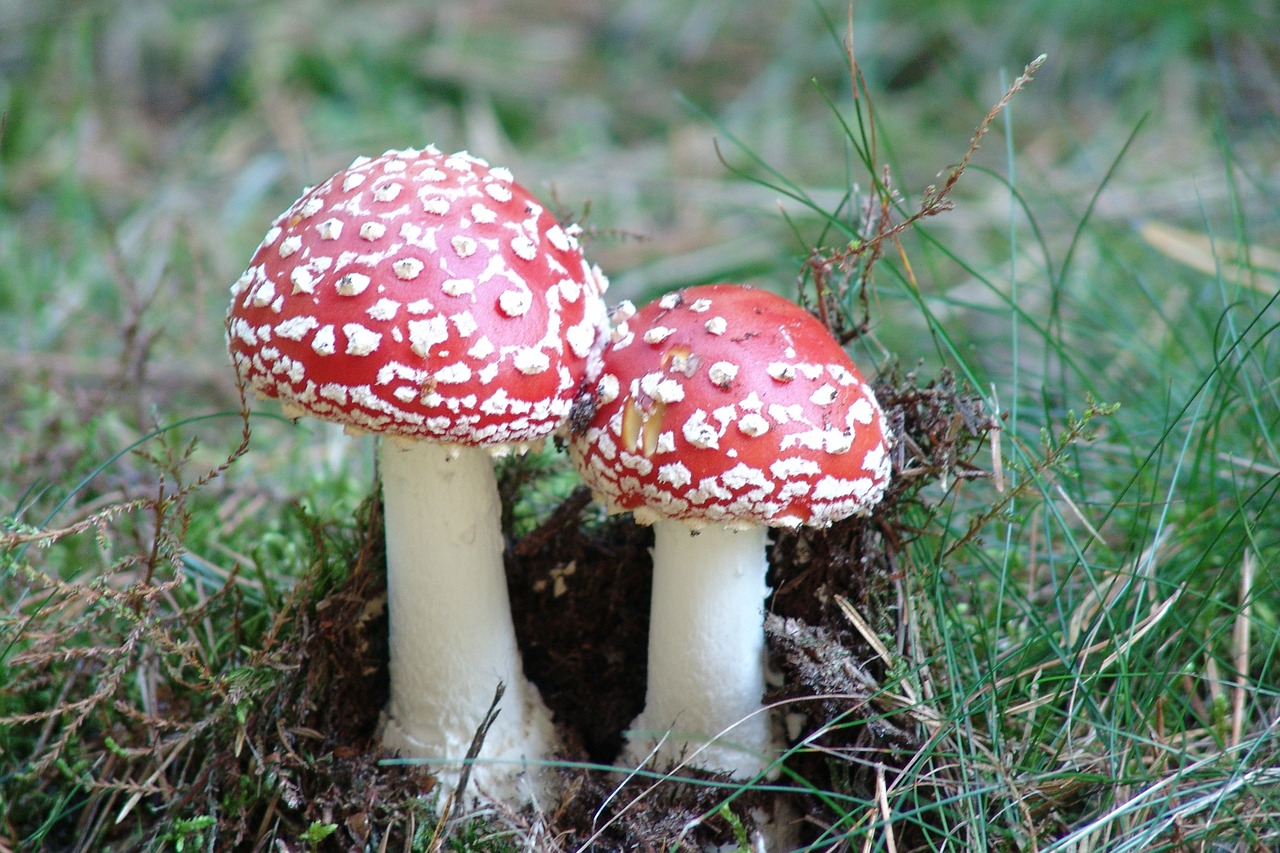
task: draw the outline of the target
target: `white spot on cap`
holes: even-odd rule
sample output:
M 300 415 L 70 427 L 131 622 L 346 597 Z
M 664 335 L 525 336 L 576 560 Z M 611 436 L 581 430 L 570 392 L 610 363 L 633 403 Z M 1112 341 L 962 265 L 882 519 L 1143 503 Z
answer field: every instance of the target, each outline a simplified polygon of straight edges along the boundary
M 381 298 L 365 312 L 373 319 L 381 321 L 388 321 L 394 319 L 400 307 L 400 303 L 391 299 Z
M 553 247 L 562 252 L 569 251 L 573 246 L 569 237 L 559 225 L 552 225 L 546 232 L 546 236 Z
M 860 493 L 864 493 L 869 485 L 869 481 L 861 480 L 851 480 L 827 476 L 817 482 L 813 492 L 813 499 L 827 501 L 841 499 Z
M 758 491 L 757 500 L 775 489 L 773 484 L 763 471 L 743 463 L 739 463 L 721 475 L 722 482 L 731 489 L 740 490 L 753 486 Z
M 531 261 L 537 257 L 537 245 L 525 235 L 516 235 L 511 242 L 511 247 L 517 256 L 526 261 Z
M 690 378 L 695 375 L 701 363 L 701 357 L 695 353 L 684 352 L 677 348 L 672 348 L 665 355 L 669 357 L 669 369 L 673 372 L 680 373 Z
M 355 323 L 348 323 L 343 326 L 343 331 L 347 338 L 346 355 L 365 356 L 375 352 L 378 348 L 382 335 Z
M 676 380 L 666 377 L 661 373 L 656 372 L 646 374 L 639 380 L 640 391 L 657 402 L 665 404 L 682 401 L 685 396 L 684 388 Z
M 512 401 L 505 389 L 500 388 L 493 394 L 479 405 L 479 409 L 486 414 L 499 416 L 507 413 L 511 408 Z
M 710 366 L 708 375 L 712 382 L 720 388 L 727 388 L 736 377 L 739 370 L 738 366 L 725 361 L 719 361 Z
M 582 290 L 582 285 L 571 279 L 566 278 L 561 280 L 558 285 L 563 301 L 571 304 L 577 301 L 581 294 Z
M 482 336 L 477 340 L 467 352 L 467 355 L 475 359 L 482 360 L 486 359 L 494 352 L 496 348 L 490 339 L 486 336 Z
M 769 363 L 766 369 L 767 374 L 778 382 L 790 382 L 796 377 L 796 370 L 794 365 L 780 362 Z
M 413 351 L 424 359 L 429 356 L 432 347 L 447 340 L 448 334 L 446 320 L 443 316 L 437 315 L 424 320 L 412 320 L 408 322 L 410 344 Z
M 422 272 L 424 265 L 422 261 L 416 258 L 409 257 L 396 260 L 391 266 L 398 279 L 409 280 L 415 279 Z
M 349 398 L 349 391 L 347 386 L 334 383 L 327 383 L 317 387 L 317 392 L 320 397 L 331 400 L 341 406 L 346 406 Z
M 874 414 L 874 410 L 872 405 L 867 398 L 863 397 L 854 401 L 850 408 L 847 418 L 851 425 L 856 423 L 865 425 L 871 423 Z
M 498 166 L 490 168 L 489 175 L 492 179 L 509 183 L 514 180 L 513 176 L 510 170 L 505 167 Z
M 348 172 L 343 181 L 342 188 L 343 192 L 349 192 L 364 183 L 366 177 L 365 174 L 357 172 Z M 356 167 L 356 163 L 353 162 L 352 167 Z
M 260 284 L 253 292 L 252 297 L 252 302 L 254 306 L 259 308 L 267 306 L 275 297 L 275 286 L 273 280 L 267 279 Z
M 302 315 L 285 320 L 275 326 L 274 331 L 275 335 L 296 341 L 301 341 L 310 330 L 319 326 L 319 322 L 315 317 L 308 315 Z
M 465 363 L 456 363 L 440 368 L 435 372 L 434 377 L 438 382 L 445 384 L 459 384 L 467 382 L 472 378 L 472 371 Z
M 478 246 L 476 240 L 466 235 L 455 235 L 450 241 L 452 247 L 459 258 L 467 258 L 474 254 Z
M 356 296 L 362 293 L 369 285 L 371 280 L 369 276 L 362 274 L 353 272 L 345 274 L 337 279 L 335 286 L 338 293 L 345 296 Z
M 565 337 L 573 354 L 578 358 L 585 358 L 589 356 L 593 348 L 596 337 L 596 329 L 589 324 L 583 323 L 569 327 L 565 332 Z
M 878 477 L 888 477 L 888 471 L 886 451 L 887 449 L 884 443 L 880 442 L 866 454 L 862 463 L 862 467 L 866 470 L 870 471 Z
M 825 383 L 810 394 L 810 401 L 816 405 L 824 406 L 829 405 L 836 400 L 838 392 L 834 386 Z
M 799 404 L 793 404 L 786 406 L 772 402 L 768 407 L 768 415 L 779 424 L 786 424 L 793 421 L 799 422 L 803 422 L 803 407 Z
M 313 216 L 323 208 L 324 202 L 322 196 L 312 196 L 305 201 L 299 211 L 300 215 L 305 218 Z
M 699 298 L 689 305 L 689 310 L 696 313 L 704 313 L 710 309 L 712 304 L 711 300 L 706 298 Z
M 812 459 L 801 457 L 787 457 L 774 461 L 770 466 L 770 471 L 777 480 L 791 480 L 798 477 L 809 476 L 815 476 L 823 472 L 820 464 Z
M 441 289 L 446 295 L 457 297 L 469 294 L 473 292 L 476 283 L 470 279 L 448 279 L 441 284 Z
M 377 187 L 373 193 L 373 197 L 376 201 L 384 203 L 394 201 L 399 195 L 403 188 L 402 184 L 395 182 L 390 182 Z
M 840 432 L 836 430 L 826 430 L 824 437 L 824 448 L 828 453 L 835 454 L 840 454 L 848 452 L 852 448 L 853 440 L 853 435 Z
M 316 332 L 312 342 L 312 348 L 317 354 L 324 355 L 333 355 L 336 351 L 336 338 L 334 326 L 330 325 L 325 325 Z
M 450 319 L 454 324 L 459 334 L 463 337 L 470 337 L 478 329 L 478 324 L 471 312 L 465 310 L 451 316 Z
M 548 355 L 540 350 L 531 348 L 520 348 L 513 357 L 513 364 L 520 372 L 530 376 L 542 373 L 550 368 L 550 360 Z
M 687 466 L 678 461 L 659 465 L 657 476 L 657 481 L 677 489 L 688 486 L 692 479 L 691 473 Z
M 714 425 L 710 424 L 707 420 L 706 411 L 698 410 L 682 425 L 682 433 L 687 441 L 695 447 L 702 449 L 719 449 L 718 441 L 719 434 Z
M 663 295 L 659 300 L 659 308 L 666 310 L 671 310 L 679 306 L 682 301 L 682 295 L 678 292 L 670 292 Z
M 508 317 L 515 317 L 522 316 L 527 313 L 531 305 L 532 297 L 528 291 L 514 290 L 507 290 L 500 295 L 498 301 L 500 310 Z
M 285 238 L 280 244 L 278 251 L 279 257 L 283 259 L 289 257 L 301 248 L 302 244 L 302 236 L 294 234 Z
M 512 192 L 507 186 L 497 183 L 487 183 L 484 188 L 486 193 L 496 201 L 504 203 L 511 200 L 512 196 Z
M 315 286 L 315 278 L 307 267 L 295 267 L 290 274 L 290 279 L 293 285 L 293 294 L 304 293 L 310 294 L 314 292 Z
M 769 428 L 768 421 L 762 416 L 754 412 L 750 412 L 743 415 L 738 422 L 738 427 L 741 432 L 749 437 L 757 437 L 768 432 Z
M 322 240 L 335 240 L 340 237 L 343 227 L 343 222 L 336 218 L 330 218 L 318 224 L 316 230 Z
M 796 365 L 797 370 L 807 379 L 814 381 L 818 380 L 823 375 L 823 366 L 819 364 L 807 363 L 802 362 Z
M 603 405 L 611 402 L 617 399 L 620 390 L 619 381 L 616 375 L 606 373 L 601 376 L 597 384 L 597 399 L 599 404 Z
M 368 241 L 373 241 L 381 238 L 386 232 L 386 226 L 380 222 L 370 221 L 366 221 L 361 226 L 358 233 L 360 237 Z
M 472 217 L 477 223 L 484 224 L 493 224 L 497 219 L 497 213 L 492 209 L 481 203 L 477 202 L 471 206 L 471 213 Z
M 723 334 L 727 328 L 727 322 L 722 316 L 716 316 L 709 319 L 704 325 L 704 327 L 708 333 L 717 336 Z
M 449 201 L 443 197 L 435 196 L 423 198 L 422 203 L 423 210 L 428 213 L 440 216 L 444 216 L 449 212 L 450 206 Z
M 653 344 L 657 344 L 662 342 L 675 333 L 675 329 L 670 327 L 656 326 L 645 331 L 643 335 L 643 339 L 646 343 Z

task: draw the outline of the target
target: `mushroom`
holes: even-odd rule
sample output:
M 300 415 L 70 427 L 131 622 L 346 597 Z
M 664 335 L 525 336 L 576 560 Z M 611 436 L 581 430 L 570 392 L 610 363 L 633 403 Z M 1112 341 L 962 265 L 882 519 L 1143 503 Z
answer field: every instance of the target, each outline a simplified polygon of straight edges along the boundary
M 602 296 L 607 280 L 583 260 L 573 230 L 564 228 L 510 173 L 464 152 L 447 155 L 430 146 L 358 158 L 345 170 L 307 192 L 275 220 L 233 290 L 227 325 L 229 350 L 239 375 L 259 396 L 278 399 L 290 416 L 310 415 L 343 425 L 352 433 L 377 432 L 385 517 L 390 645 L 390 699 L 383 716 L 382 743 L 400 754 L 440 762 L 463 758 L 501 682 L 507 689 L 471 779 L 507 797 L 524 763 L 542 758 L 556 744 L 549 713 L 522 671 L 505 582 L 498 496 L 490 457 L 528 448 L 563 425 L 607 321 Z
M 661 765 L 685 758 L 695 765 L 747 778 L 763 772 L 777 753 L 763 706 L 765 649 L 762 622 L 766 595 L 767 537 L 769 527 L 825 526 L 849 515 L 868 512 L 882 497 L 890 476 L 887 428 L 871 389 L 823 324 L 791 301 L 765 291 L 721 283 L 671 292 L 616 326 L 593 390 L 595 410 L 590 422 L 571 438 L 569 453 L 599 502 L 655 527 L 646 706 L 628 732 L 627 761 L 640 761 L 653 752 Z

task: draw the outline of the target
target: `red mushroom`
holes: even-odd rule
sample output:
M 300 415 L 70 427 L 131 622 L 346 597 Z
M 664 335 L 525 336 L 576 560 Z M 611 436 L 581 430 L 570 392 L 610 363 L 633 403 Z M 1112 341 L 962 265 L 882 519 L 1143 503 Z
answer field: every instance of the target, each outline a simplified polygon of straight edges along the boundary
M 579 471 L 602 504 L 656 526 L 646 708 L 632 726 L 627 758 L 638 761 L 655 749 L 660 762 L 670 763 L 684 755 L 698 766 L 728 770 L 741 777 L 759 774 L 775 756 L 769 721 L 761 706 L 764 683 L 763 605 L 766 595 L 766 544 L 768 527 L 825 526 L 840 518 L 869 511 L 881 498 L 890 477 L 887 429 L 871 389 L 823 324 L 798 306 L 772 293 L 734 285 L 709 285 L 670 293 L 617 326 L 594 391 L 596 409 L 588 426 L 573 437 L 569 448 Z
M 278 399 L 290 415 L 306 414 L 381 436 L 380 464 L 385 510 L 391 654 L 391 696 L 384 715 L 383 744 L 407 755 L 439 760 L 462 758 L 501 681 L 508 687 L 496 722 L 488 733 L 482 758 L 505 763 L 478 765 L 472 779 L 497 786 L 513 780 L 521 762 L 541 758 L 554 743 L 549 714 L 521 671 L 503 570 L 499 505 L 490 456 L 527 448 L 564 423 L 604 324 L 603 276 L 584 261 L 572 230 L 566 229 L 506 171 L 465 153 L 446 155 L 432 147 L 363 158 L 305 194 L 275 221 L 232 291 L 227 341 L 238 374 L 261 396 Z

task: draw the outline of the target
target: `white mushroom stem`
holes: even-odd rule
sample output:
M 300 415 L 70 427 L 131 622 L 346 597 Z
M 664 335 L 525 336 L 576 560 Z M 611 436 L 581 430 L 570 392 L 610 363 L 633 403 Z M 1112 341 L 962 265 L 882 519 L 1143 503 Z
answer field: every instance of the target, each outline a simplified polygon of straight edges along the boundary
M 767 713 L 762 709 L 765 657 L 763 610 L 766 593 L 766 527 L 758 525 L 739 531 L 711 524 L 696 532 L 682 522 L 665 520 L 654 522 L 655 533 L 646 708 L 632 724 L 627 747 L 627 760 L 638 763 L 656 749 L 654 765 L 663 769 L 683 760 L 702 768 L 728 770 L 741 779 L 763 771 L 776 754 Z
M 391 689 L 383 727 L 383 744 L 406 757 L 423 758 L 442 765 L 444 785 L 456 784 L 462 761 L 492 702 L 499 681 L 507 686 L 496 721 L 488 732 L 471 777 L 479 789 L 495 797 L 529 796 L 536 788 L 521 790 L 520 775 L 532 769 L 522 762 L 539 761 L 552 751 L 555 740 L 550 717 L 535 687 L 525 679 L 516 642 L 504 570 L 499 498 L 488 450 L 420 441 L 383 440 L 379 448 L 386 534 Z

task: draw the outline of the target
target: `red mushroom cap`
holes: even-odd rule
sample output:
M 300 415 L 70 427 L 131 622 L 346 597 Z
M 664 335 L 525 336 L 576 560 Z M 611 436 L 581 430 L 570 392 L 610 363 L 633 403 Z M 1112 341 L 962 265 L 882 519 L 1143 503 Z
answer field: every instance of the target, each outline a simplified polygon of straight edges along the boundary
M 603 276 L 583 260 L 572 229 L 565 229 L 509 172 L 463 152 L 447 156 L 430 146 L 361 159 L 305 194 L 277 218 L 233 289 L 228 321 L 228 346 L 239 375 L 259 394 L 280 400 L 291 413 L 311 415 L 358 429 L 411 437 L 486 446 L 534 441 L 554 431 L 566 418 L 604 323 Z
M 603 356 L 603 369 L 595 388 L 596 408 L 588 427 L 574 436 L 570 448 L 579 471 L 601 501 L 613 509 L 633 511 L 642 523 L 665 518 L 699 523 L 821 526 L 871 508 L 881 500 L 891 469 L 884 416 L 870 389 L 846 353 L 821 322 L 794 303 L 771 293 L 735 285 L 710 285 L 669 293 L 618 326 Z

